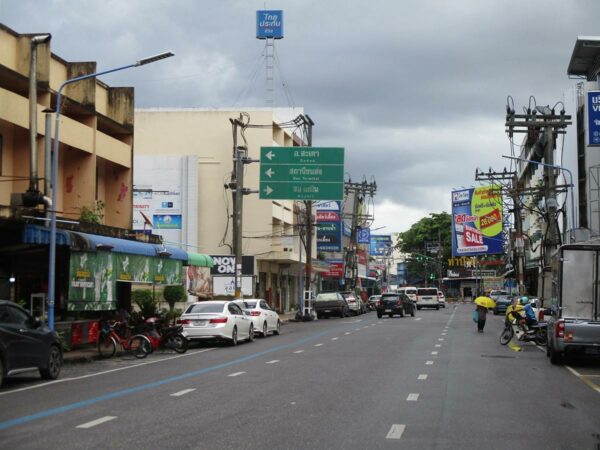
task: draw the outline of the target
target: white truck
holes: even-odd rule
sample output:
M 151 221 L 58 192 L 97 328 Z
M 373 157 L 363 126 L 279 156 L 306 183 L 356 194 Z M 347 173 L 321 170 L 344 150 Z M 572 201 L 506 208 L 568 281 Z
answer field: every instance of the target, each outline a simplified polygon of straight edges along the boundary
M 551 304 L 551 314 L 548 318 L 548 331 L 547 354 L 553 364 L 560 364 L 565 356 L 577 354 L 588 357 L 600 357 L 600 241 L 591 242 L 564 245 L 555 253 L 553 261 L 553 284 Z

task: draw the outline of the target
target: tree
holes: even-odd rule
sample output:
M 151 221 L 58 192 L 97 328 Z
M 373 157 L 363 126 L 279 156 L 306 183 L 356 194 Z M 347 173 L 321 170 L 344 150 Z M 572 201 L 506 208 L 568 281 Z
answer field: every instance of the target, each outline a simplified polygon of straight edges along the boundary
M 147 289 L 142 289 L 138 290 L 132 290 L 131 295 L 132 299 L 139 308 L 141 314 L 144 319 L 146 319 L 155 315 L 156 309 L 156 302 L 154 299 L 151 291 Z
M 415 256 L 409 261 L 408 272 L 421 281 L 431 277 L 432 273 L 444 273 L 447 266 L 447 261 L 451 256 L 451 215 L 445 212 L 440 213 L 430 213 L 428 217 L 424 217 L 414 224 L 406 232 L 400 233 L 397 241 L 394 247 L 405 253 L 413 254 Z M 439 249 L 437 253 L 427 252 L 426 243 L 435 244 L 439 244 Z
M 163 296 L 169 305 L 169 311 L 168 318 L 172 321 L 179 315 L 176 314 L 174 309 L 175 303 L 179 302 L 184 299 L 185 295 L 185 291 L 182 285 L 169 285 L 164 288 L 163 292 Z

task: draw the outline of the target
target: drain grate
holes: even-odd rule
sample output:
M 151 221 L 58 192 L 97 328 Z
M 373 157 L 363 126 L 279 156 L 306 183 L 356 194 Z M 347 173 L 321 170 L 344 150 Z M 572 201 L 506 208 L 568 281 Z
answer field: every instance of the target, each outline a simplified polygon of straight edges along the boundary
M 490 358 L 509 359 L 516 359 L 516 357 L 515 356 L 499 355 L 488 355 L 482 354 L 481 357 Z

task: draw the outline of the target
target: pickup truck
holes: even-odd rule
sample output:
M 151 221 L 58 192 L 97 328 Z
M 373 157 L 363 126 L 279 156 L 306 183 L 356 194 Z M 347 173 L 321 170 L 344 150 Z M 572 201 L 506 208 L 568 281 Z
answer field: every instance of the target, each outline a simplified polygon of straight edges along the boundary
M 345 317 L 349 315 L 349 308 L 347 303 L 343 296 L 340 292 L 330 292 L 328 293 L 321 293 L 316 296 L 314 303 L 314 309 L 318 318 L 329 317 L 333 315 L 341 317 Z
M 551 315 L 548 319 L 548 333 L 547 354 L 552 364 L 560 364 L 565 356 L 576 354 L 588 357 L 600 357 L 600 286 L 599 282 L 600 244 L 596 240 L 595 244 L 590 242 L 565 245 L 559 248 L 553 258 L 553 287 L 551 303 Z

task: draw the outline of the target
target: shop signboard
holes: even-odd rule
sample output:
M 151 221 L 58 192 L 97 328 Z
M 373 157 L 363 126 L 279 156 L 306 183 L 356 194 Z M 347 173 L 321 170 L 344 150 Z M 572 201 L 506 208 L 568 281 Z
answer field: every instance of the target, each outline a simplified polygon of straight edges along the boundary
M 317 230 L 317 252 L 341 252 L 341 231 L 340 208 L 340 202 L 336 201 L 329 201 L 327 202 L 318 202 L 315 206 L 316 210 Z
M 370 228 L 359 228 L 361 227 L 357 228 L 357 243 L 360 244 L 370 244 Z
M 230 274 L 235 275 L 236 272 L 235 267 L 235 255 L 210 255 L 213 260 L 214 265 L 211 269 L 211 275 L 228 275 Z M 254 275 L 254 256 L 242 256 L 242 275 Z
M 275 39 L 283 39 L 283 10 L 258 10 L 256 13 L 256 39 L 266 39 L 270 38 Z
M 68 296 L 67 303 L 67 309 L 71 311 L 87 311 L 110 310 L 116 310 L 114 259 L 114 255 L 109 252 L 71 252 Z
M 329 265 L 329 271 L 322 273 L 322 277 L 337 278 L 343 278 L 344 274 L 344 266 L 342 260 L 326 260 Z
M 454 257 L 493 254 L 501 254 L 503 250 L 502 194 L 499 186 L 489 185 L 476 188 L 466 189 L 452 192 L 452 253 Z
M 229 276 L 212 276 L 213 284 L 214 295 L 224 295 L 231 296 L 235 295 L 235 277 Z M 241 279 L 242 284 L 241 287 L 241 291 L 244 296 L 253 296 L 254 276 L 242 276 Z
M 588 122 L 588 146 L 600 146 L 600 91 L 588 91 L 588 96 L 587 98 L 588 102 L 587 106 Z

